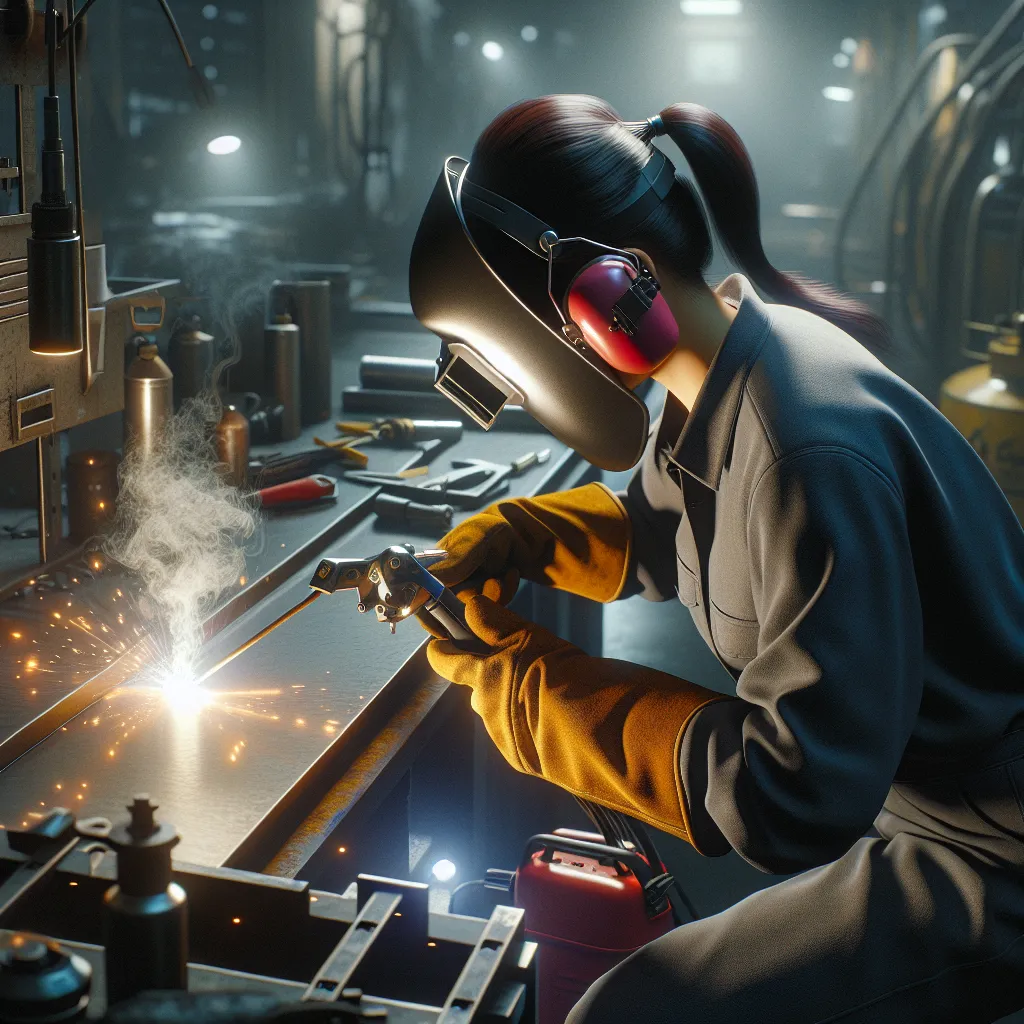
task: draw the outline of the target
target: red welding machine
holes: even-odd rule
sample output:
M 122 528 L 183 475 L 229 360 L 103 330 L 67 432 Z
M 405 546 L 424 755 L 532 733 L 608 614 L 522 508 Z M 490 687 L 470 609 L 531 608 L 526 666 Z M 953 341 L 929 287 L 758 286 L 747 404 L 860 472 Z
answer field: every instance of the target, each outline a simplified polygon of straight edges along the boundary
M 550 835 L 536 835 L 529 841 L 515 877 L 515 905 L 525 910 L 527 937 L 538 944 L 538 1024 L 562 1024 L 571 1009 L 594 981 L 643 945 L 671 930 L 676 924 L 664 888 L 656 884 L 665 873 L 662 864 L 652 866 L 638 851 L 609 846 L 600 834 L 561 829 Z

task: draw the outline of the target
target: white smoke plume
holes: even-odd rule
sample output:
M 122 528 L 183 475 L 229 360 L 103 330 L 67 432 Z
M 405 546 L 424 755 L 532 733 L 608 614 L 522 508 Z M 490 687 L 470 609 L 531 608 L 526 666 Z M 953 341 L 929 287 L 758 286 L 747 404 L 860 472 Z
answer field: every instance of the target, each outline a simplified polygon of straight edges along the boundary
M 203 638 L 202 625 L 223 593 L 245 573 L 244 541 L 252 535 L 257 525 L 255 499 L 226 484 L 219 474 L 211 430 L 218 417 L 219 402 L 210 394 L 186 402 L 173 418 L 155 450 L 146 455 L 129 449 L 119 471 L 120 487 L 115 525 L 104 546 L 108 555 L 139 576 L 143 595 L 152 613 L 151 636 L 162 663 L 156 670 L 167 680 L 186 682 L 193 679 Z

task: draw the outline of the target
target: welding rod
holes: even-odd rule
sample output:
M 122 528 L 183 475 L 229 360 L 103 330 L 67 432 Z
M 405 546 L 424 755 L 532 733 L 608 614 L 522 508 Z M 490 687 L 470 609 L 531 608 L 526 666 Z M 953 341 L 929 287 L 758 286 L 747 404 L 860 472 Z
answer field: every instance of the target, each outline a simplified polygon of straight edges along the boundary
M 248 639 L 237 648 L 215 664 L 196 679 L 196 685 L 201 684 L 278 627 L 312 603 L 323 592 L 314 590 L 305 598 L 278 618 Z

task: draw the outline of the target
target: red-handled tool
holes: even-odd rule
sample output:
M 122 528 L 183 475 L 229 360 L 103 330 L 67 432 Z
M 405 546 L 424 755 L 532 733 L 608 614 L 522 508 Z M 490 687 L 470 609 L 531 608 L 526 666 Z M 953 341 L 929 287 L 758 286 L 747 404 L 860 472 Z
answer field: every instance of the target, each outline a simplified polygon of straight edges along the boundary
M 307 504 L 336 499 L 337 481 L 332 477 L 321 475 L 313 475 L 264 488 L 257 492 L 262 506 L 266 508 Z

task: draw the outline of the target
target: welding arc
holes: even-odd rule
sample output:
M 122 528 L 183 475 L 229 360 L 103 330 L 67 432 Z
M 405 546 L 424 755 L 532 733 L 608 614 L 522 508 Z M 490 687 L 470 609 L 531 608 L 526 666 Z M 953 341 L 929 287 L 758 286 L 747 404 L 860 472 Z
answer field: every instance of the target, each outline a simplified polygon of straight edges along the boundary
M 271 623 L 255 634 L 233 651 L 212 666 L 196 679 L 196 685 L 201 684 L 278 627 L 305 608 L 321 595 L 322 591 L 312 591 L 308 596 Z

